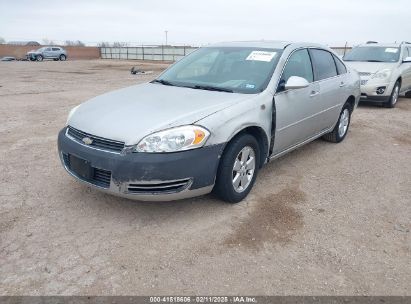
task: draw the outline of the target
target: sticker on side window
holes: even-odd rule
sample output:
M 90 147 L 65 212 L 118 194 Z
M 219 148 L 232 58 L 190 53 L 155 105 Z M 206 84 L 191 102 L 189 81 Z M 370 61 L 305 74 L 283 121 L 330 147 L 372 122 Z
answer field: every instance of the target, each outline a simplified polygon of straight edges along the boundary
M 398 51 L 398 49 L 396 48 L 387 48 L 386 47 L 385 52 L 392 53 L 397 53 Z
M 252 51 L 245 60 L 262 61 L 269 62 L 274 58 L 277 53 L 277 52 L 259 51 Z

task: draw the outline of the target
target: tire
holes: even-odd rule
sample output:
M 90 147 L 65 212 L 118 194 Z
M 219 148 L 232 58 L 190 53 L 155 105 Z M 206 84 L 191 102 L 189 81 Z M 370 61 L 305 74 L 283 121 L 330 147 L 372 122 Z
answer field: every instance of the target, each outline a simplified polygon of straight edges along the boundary
M 339 118 L 333 130 L 329 133 L 324 135 L 323 138 L 324 140 L 335 143 L 338 143 L 344 140 L 348 132 L 349 127 L 351 118 L 352 109 L 349 103 L 346 103 L 343 107 L 340 113 Z
M 223 200 L 229 203 L 237 203 L 244 199 L 251 190 L 257 177 L 260 161 L 260 152 L 259 145 L 255 137 L 249 134 L 241 134 L 232 139 L 226 148 L 222 157 L 217 171 L 216 182 L 213 191 L 213 193 Z M 243 162 L 244 158 L 248 161 Z M 237 168 L 234 167 L 235 163 Z
M 59 60 L 61 61 L 65 61 L 67 59 L 66 55 L 62 54 L 59 56 Z
M 43 62 L 44 57 L 41 55 L 37 55 L 36 58 L 36 60 L 41 62 L 42 60 Z
M 389 99 L 385 104 L 385 107 L 389 108 L 393 108 L 395 107 L 399 97 L 400 87 L 400 83 L 398 80 L 395 84 Z

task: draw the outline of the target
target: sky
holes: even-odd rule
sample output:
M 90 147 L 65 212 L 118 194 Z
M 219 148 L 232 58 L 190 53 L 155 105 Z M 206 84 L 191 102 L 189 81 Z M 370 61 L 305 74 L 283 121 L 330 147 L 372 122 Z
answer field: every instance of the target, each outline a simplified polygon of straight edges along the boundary
M 7 41 L 20 40 L 35 40 L 41 42 L 45 39 L 58 43 L 67 40 L 80 40 L 88 44 L 95 44 L 102 41 L 115 42 L 126 42 L 130 44 L 165 44 L 165 31 L 168 31 L 168 44 L 204 45 L 216 42 L 246 40 L 283 40 L 316 42 L 334 46 L 342 46 L 347 42 L 352 45 L 371 40 L 382 42 L 411 41 L 411 5 L 410 0 L 275 0 L 174 0 L 170 1 L 160 0 L 71 0 L 65 1 L 21 0 L 0 0 L 0 36 Z

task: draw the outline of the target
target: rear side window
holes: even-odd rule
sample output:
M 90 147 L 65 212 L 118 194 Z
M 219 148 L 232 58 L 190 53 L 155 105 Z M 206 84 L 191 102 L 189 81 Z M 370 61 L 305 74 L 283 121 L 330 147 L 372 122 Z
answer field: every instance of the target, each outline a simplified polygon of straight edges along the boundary
M 345 66 L 337 56 L 333 55 L 333 56 L 337 69 L 339 75 L 344 74 L 348 71 L 347 70 Z
M 289 58 L 284 69 L 279 85 L 278 91 L 283 91 L 285 84 L 291 76 L 296 76 L 304 78 L 309 82 L 313 82 L 313 74 L 311 60 L 307 49 L 302 49 L 294 52 Z
M 318 49 L 310 49 L 311 58 L 313 59 L 313 64 L 315 75 L 315 80 L 321 80 L 332 77 L 337 76 L 337 71 L 335 62 L 331 53 L 327 51 Z

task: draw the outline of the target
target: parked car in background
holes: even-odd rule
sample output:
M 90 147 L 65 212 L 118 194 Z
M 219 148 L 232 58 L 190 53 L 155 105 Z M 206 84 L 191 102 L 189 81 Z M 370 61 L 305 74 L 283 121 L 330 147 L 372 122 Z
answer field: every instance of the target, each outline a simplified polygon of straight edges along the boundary
M 45 59 L 52 59 L 56 61 L 58 60 L 65 61 L 67 58 L 67 54 L 66 50 L 61 47 L 53 46 L 49 46 L 51 47 L 44 47 L 40 48 L 37 50 L 28 52 L 26 55 L 27 59 L 31 60 L 32 61 L 42 61 Z
M 331 49 L 317 44 L 261 41 L 253 42 L 222 43 L 198 49 L 171 66 L 156 79 L 150 82 L 114 91 L 94 98 L 72 109 L 65 126 L 58 135 L 58 149 L 63 167 L 77 179 L 109 193 L 137 200 L 175 200 L 205 194 L 212 191 L 225 201 L 235 203 L 245 198 L 253 186 L 259 169 L 270 160 L 277 158 L 319 137 L 338 144 L 346 137 L 352 113 L 356 107 L 360 97 L 359 75 L 346 66 Z
M 358 71 L 361 78 L 361 99 L 373 102 L 379 102 L 390 108 L 395 107 L 400 94 L 407 94 L 411 89 L 411 44 L 405 42 L 397 44 L 389 44 L 370 42 L 356 47 L 355 47 L 348 53 L 343 58 L 346 64 Z

